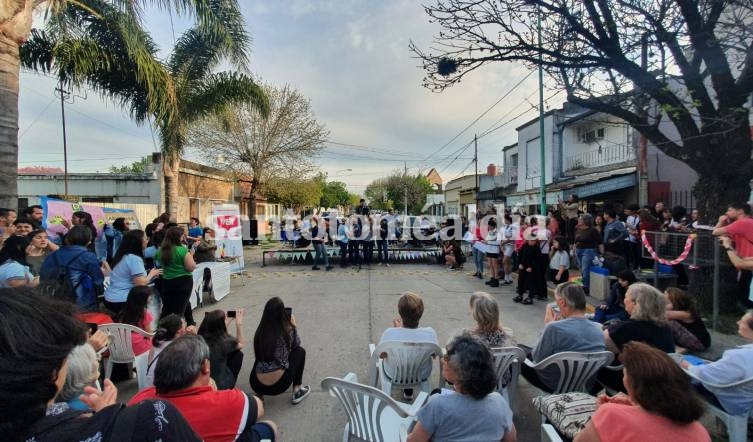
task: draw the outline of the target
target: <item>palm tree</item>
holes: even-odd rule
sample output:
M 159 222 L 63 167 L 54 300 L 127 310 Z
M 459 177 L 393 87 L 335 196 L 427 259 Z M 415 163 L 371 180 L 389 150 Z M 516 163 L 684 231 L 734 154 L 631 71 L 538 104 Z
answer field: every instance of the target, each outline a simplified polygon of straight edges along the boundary
M 195 15 L 200 27 L 224 42 L 230 61 L 245 68 L 247 50 L 250 40 L 243 30 L 237 0 L 1 0 L 0 5 L 0 207 L 17 207 L 18 125 L 18 101 L 21 45 L 28 39 L 39 37 L 36 55 L 45 55 L 46 49 L 48 59 L 37 64 L 38 69 L 56 70 L 59 59 L 62 66 L 66 49 L 71 51 L 67 69 L 62 69 L 61 81 L 76 85 L 86 83 L 94 87 L 90 77 L 98 77 L 101 92 L 119 100 L 121 104 L 131 107 L 132 116 L 156 114 L 163 118 L 176 106 L 163 106 L 172 100 L 174 92 L 164 69 L 157 69 L 151 41 L 139 41 L 144 34 L 140 24 L 141 9 L 146 2 L 173 9 L 178 13 Z M 62 33 L 50 43 L 60 43 L 45 46 L 44 41 L 50 36 L 43 33 L 31 34 L 32 13 L 44 7 L 50 22 L 67 23 L 65 27 L 53 29 Z M 149 95 L 132 101 L 125 96 L 107 92 L 109 83 L 125 83 L 126 78 L 115 79 L 109 71 L 119 71 L 122 76 L 138 80 L 138 89 Z M 110 41 L 105 37 L 108 32 L 122 32 L 119 41 L 122 50 L 128 51 L 127 56 L 109 57 Z M 66 21 L 63 17 L 75 10 L 84 21 L 80 23 Z M 121 70 L 116 61 L 127 61 L 132 70 L 128 72 Z M 85 39 L 88 30 L 100 30 L 99 38 Z M 101 24 L 109 21 L 109 25 L 103 29 L 95 24 L 97 18 L 102 18 Z M 123 21 L 113 20 L 115 13 L 120 13 Z M 146 109 L 134 109 L 141 105 L 146 105 Z
M 247 104 L 257 109 L 263 115 L 267 115 L 269 111 L 268 98 L 263 89 L 249 76 L 240 72 L 212 72 L 227 54 L 228 48 L 210 32 L 198 27 L 189 30 L 180 37 L 166 64 L 175 88 L 175 111 L 157 120 L 162 150 L 164 155 L 163 169 L 165 178 L 166 196 L 166 206 L 173 220 L 177 217 L 178 177 L 180 159 L 187 143 L 189 126 L 210 115 L 221 113 L 233 105 Z

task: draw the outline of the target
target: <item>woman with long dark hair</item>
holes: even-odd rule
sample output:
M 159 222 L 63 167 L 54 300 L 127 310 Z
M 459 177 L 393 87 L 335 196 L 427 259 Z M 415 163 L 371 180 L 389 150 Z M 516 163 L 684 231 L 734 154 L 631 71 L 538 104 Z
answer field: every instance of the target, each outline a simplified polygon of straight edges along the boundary
M 139 230 L 126 231 L 120 246 L 112 261 L 112 270 L 110 274 L 110 283 L 105 292 L 105 306 L 115 314 L 119 313 L 125 306 L 130 290 L 135 286 L 147 286 L 162 273 L 160 269 L 152 269 L 147 274 L 143 259 L 143 251 L 146 245 L 146 237 L 143 231 Z
M 297 329 L 296 322 L 291 310 L 286 310 L 283 301 L 277 296 L 267 301 L 258 327 L 254 336 L 254 351 L 256 360 L 250 376 L 249 383 L 257 395 L 278 395 L 286 391 L 292 385 L 293 389 L 292 404 L 298 404 L 311 392 L 310 385 L 303 386 L 302 381 L 305 364 L 305 350 L 301 345 L 301 341 Z
M 158 324 L 157 329 L 152 339 L 152 347 L 149 353 L 147 371 L 146 375 L 147 385 L 153 385 L 154 373 L 155 367 L 161 353 L 173 340 L 188 333 L 185 322 L 179 315 L 171 314 L 161 319 Z
M 21 236 L 13 235 L 5 241 L 3 247 L 0 251 L 0 288 L 9 287 L 33 287 L 37 286 L 39 282 L 39 278 L 32 275 L 30 268 L 26 260 L 26 250 L 31 240 L 26 236 Z
M 151 324 L 153 319 L 152 314 L 147 309 L 149 298 L 152 294 L 152 288 L 148 286 L 135 286 L 130 291 L 125 306 L 114 318 L 116 322 L 136 326 L 151 334 L 152 330 Z M 145 337 L 135 332 L 132 332 L 132 346 L 135 357 L 149 351 L 152 347 L 151 339 Z
M 0 323 L 0 404 L 3 404 L 0 431 L 3 440 L 9 442 L 32 441 L 102 440 L 103 435 L 113 434 L 126 424 L 127 434 L 121 431 L 120 436 L 126 440 L 200 441 L 180 413 L 167 401 L 149 401 L 124 409 L 117 401 L 117 390 L 110 380 L 105 380 L 101 392 L 90 386 L 85 387 L 82 400 L 93 412 L 72 410 L 63 404 L 53 404 L 54 400 L 64 387 L 68 365 L 67 358 L 75 347 L 86 343 L 86 325 L 74 317 L 74 305 L 39 296 L 29 289 L 0 289 L 0 309 L 3 313 L 3 319 Z
M 163 305 L 162 310 L 162 317 L 174 313 L 183 316 L 189 326 L 195 325 L 189 300 L 193 286 L 193 277 L 192 273 L 196 266 L 192 255 L 184 244 L 185 240 L 185 231 L 180 227 L 170 227 L 165 231 L 165 236 L 155 257 L 155 261 L 160 263 L 163 269 L 162 280 L 160 291 Z
M 234 388 L 243 362 L 243 354 L 241 350 L 245 343 L 243 332 L 243 324 L 244 310 L 240 309 L 235 312 L 235 317 L 229 317 L 224 310 L 216 310 L 207 312 L 198 330 L 198 334 L 203 337 L 210 349 L 210 373 L 219 390 Z M 234 337 L 228 333 L 227 326 L 228 322 L 235 320 L 236 330 L 236 336 Z
M 106 239 L 103 238 L 103 235 L 98 235 L 98 232 L 92 217 L 88 212 L 82 211 L 77 211 L 72 214 L 71 224 L 74 226 L 83 226 L 90 230 L 92 240 L 87 247 L 88 250 L 96 254 L 100 262 L 106 259 L 107 257 Z M 103 242 L 99 240 L 104 240 Z

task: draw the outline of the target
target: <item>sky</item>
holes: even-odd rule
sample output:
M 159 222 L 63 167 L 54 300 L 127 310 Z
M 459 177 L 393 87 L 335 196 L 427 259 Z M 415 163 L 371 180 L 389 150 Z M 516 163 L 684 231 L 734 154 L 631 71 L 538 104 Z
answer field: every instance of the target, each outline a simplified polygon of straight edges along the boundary
M 290 84 L 310 99 L 316 118 L 330 130 L 329 141 L 316 162 L 331 180 L 344 181 L 352 192 L 362 194 L 369 182 L 407 166 L 409 173 L 427 172 L 434 166 L 445 181 L 473 172 L 473 135 L 503 125 L 478 141 L 479 173 L 484 173 L 489 163 L 501 164 L 501 147 L 517 142 L 515 127 L 537 116 L 537 75 L 514 63 L 493 63 L 466 76 L 460 83 L 438 94 L 421 86 L 425 73 L 408 48 L 410 40 L 427 49 L 440 28 L 430 22 L 419 2 L 412 0 L 290 0 L 286 1 L 239 0 L 253 42 L 250 69 L 258 80 L 280 86 Z M 158 149 L 149 126 L 139 128 L 118 107 L 90 91 L 77 91 L 65 106 L 69 168 L 71 172 L 106 172 L 110 166 L 128 164 Z M 63 167 L 61 109 L 54 79 L 23 71 L 20 78 L 19 166 Z M 191 19 L 147 9 L 147 27 L 166 56 L 179 34 L 191 26 Z M 562 104 L 561 94 L 547 101 L 546 110 Z M 462 130 L 491 107 L 487 114 L 461 134 Z M 188 151 L 188 159 L 201 159 L 197 153 Z M 212 160 L 200 160 L 210 165 Z

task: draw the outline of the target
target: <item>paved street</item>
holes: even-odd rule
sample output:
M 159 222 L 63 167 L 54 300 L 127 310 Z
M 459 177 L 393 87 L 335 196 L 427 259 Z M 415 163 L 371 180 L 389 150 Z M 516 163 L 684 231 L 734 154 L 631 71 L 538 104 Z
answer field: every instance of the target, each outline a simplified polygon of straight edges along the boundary
M 248 378 L 253 362 L 253 336 L 266 300 L 273 296 L 280 296 L 287 306 L 293 307 L 307 356 L 304 383 L 312 385 L 312 394 L 301 404 L 292 406 L 289 395 L 265 398 L 266 417 L 279 423 L 284 441 L 339 441 L 346 418 L 338 401 L 321 390 L 320 381 L 327 376 L 341 376 L 353 371 L 363 383 L 367 378 L 368 344 L 379 340 L 382 332 L 397 315 L 396 303 L 401 293 L 408 290 L 418 292 L 424 300 L 425 312 L 420 325 L 435 327 L 442 345 L 456 332 L 474 324 L 467 305 L 473 291 L 490 289 L 481 280 L 470 276 L 472 265 L 464 272 L 448 272 L 442 266 L 426 264 L 396 264 L 389 268 L 374 265 L 371 270 L 341 269 L 337 266 L 332 272 L 312 271 L 309 266 L 291 265 L 259 267 L 258 250 L 247 251 L 245 286 L 238 277 L 231 280 L 232 293 L 218 303 L 199 309 L 194 315 L 199 322 L 204 311 L 218 308 L 226 310 L 245 308 L 247 312 L 244 330 L 247 341 L 243 366 L 238 383 L 239 389 L 250 390 Z M 512 303 L 514 285 L 487 290 L 500 302 L 503 325 L 513 329 L 519 343 L 532 344 L 543 323 L 544 303 L 538 302 L 531 307 Z M 521 377 L 518 400 L 514 412 L 520 441 L 539 440 L 540 416 L 531 408 L 530 399 L 536 392 Z M 120 383 L 120 400 L 126 400 L 135 393 L 136 384 L 134 380 Z M 434 372 L 434 383 L 438 382 L 438 375 Z
M 247 312 L 244 331 L 247 339 L 243 368 L 239 378 L 238 387 L 249 391 L 248 376 L 253 363 L 252 339 L 265 302 L 271 296 L 280 296 L 294 311 L 307 355 L 304 383 L 311 384 L 313 392 L 302 404 L 292 406 L 289 395 L 265 398 L 266 416 L 279 424 L 285 441 L 327 441 L 340 440 L 346 418 L 337 400 L 321 390 L 320 381 L 327 376 L 342 376 L 351 371 L 356 373 L 362 382 L 367 377 L 368 343 L 377 342 L 383 331 L 397 315 L 396 303 L 401 293 L 407 290 L 418 292 L 425 301 L 425 313 L 420 324 L 435 327 L 442 345 L 456 332 L 474 324 L 468 309 L 469 296 L 474 291 L 488 288 L 481 280 L 470 277 L 466 272 L 447 272 L 442 266 L 423 264 L 397 264 L 390 268 L 375 266 L 370 270 L 336 269 L 330 272 L 314 271 L 302 266 L 269 266 L 262 269 L 256 263 L 248 263 L 244 287 L 239 279 L 232 279 L 233 292 L 220 302 L 194 312 L 198 322 L 203 316 L 202 311 L 218 308 L 226 310 L 245 308 Z M 491 291 L 502 306 L 503 324 L 513 329 L 520 342 L 529 343 L 534 341 L 537 327 L 543 317 L 543 302 L 530 307 L 512 303 L 512 288 L 499 288 Z M 517 413 L 515 420 L 521 440 L 538 440 L 538 415 L 531 414 L 527 398 L 522 409 L 525 414 Z M 119 384 L 121 400 L 127 400 L 135 391 L 135 380 Z M 523 380 L 521 391 L 529 398 L 528 387 Z M 435 383 L 439 379 L 434 372 Z

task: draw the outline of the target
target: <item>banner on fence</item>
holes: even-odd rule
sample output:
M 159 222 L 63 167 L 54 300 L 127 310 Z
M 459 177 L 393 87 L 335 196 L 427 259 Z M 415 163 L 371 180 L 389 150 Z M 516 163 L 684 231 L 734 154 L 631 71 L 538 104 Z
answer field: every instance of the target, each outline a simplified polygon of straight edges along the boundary
M 84 204 L 51 198 L 44 196 L 40 196 L 40 204 L 43 209 L 43 225 L 52 241 L 58 243 L 61 236 L 65 234 L 69 229 L 65 224 L 70 225 L 72 218 L 74 212 L 82 211 L 87 213 L 91 216 L 99 236 L 101 234 L 106 223 L 111 225 L 116 218 L 125 218 L 126 222 L 131 230 L 138 229 L 143 229 L 134 210 L 130 209 L 114 208 Z
M 215 204 L 212 209 L 212 227 L 215 232 L 215 239 L 217 247 L 216 257 L 221 259 L 236 258 L 231 264 L 231 271 L 234 273 L 242 272 L 245 266 L 242 241 L 242 229 L 239 206 L 235 204 Z

